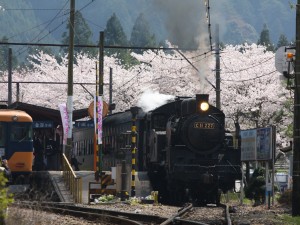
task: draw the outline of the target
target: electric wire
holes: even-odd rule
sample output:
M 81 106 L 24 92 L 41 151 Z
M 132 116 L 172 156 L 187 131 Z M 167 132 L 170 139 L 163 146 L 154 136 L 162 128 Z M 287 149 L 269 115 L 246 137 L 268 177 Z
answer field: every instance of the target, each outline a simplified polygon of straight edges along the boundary
M 58 13 L 56 13 L 56 15 L 50 20 L 49 21 L 45 27 L 41 30 L 40 31 L 30 42 L 32 42 L 36 40 L 47 28 L 54 20 L 58 18 L 58 16 L 66 6 L 67 4 L 70 0 L 69 0 L 62 6 L 64 7 L 60 9 Z M 26 51 L 27 51 L 28 47 L 23 47 L 16 51 L 16 52 L 18 56 L 22 54 Z M 55 30 L 59 28 L 58 27 L 60 27 L 63 23 L 61 24 L 57 27 L 53 30 L 49 32 L 47 33 L 49 34 L 44 35 L 42 38 L 38 39 L 38 43 L 39 42 L 46 37 Z M 64 13 L 63 16 L 65 15 Z M 26 50 L 23 50 L 24 49 Z
M 126 85 L 130 82 L 142 72 L 141 67 L 140 68 L 139 72 L 135 75 L 134 75 L 127 81 L 122 84 L 120 88 L 119 86 L 120 91 L 121 91 L 126 88 L 125 85 Z M 148 64 L 152 64 L 150 63 L 158 56 L 157 52 L 156 54 L 148 63 Z
M 234 82 L 243 82 L 255 80 L 265 76 L 267 76 L 277 72 L 277 70 L 273 70 L 275 71 L 271 71 L 270 73 L 264 74 L 261 75 L 256 77 L 242 80 L 235 80 L 225 79 L 221 79 L 221 81 Z
M 269 61 L 275 57 L 276 56 L 273 56 L 265 60 L 253 65 L 249 67 L 234 71 L 229 71 L 223 72 L 223 74 L 236 73 L 241 72 L 246 70 L 251 69 L 260 65 L 264 64 L 264 63 Z M 221 58 L 222 63 L 224 66 L 224 67 L 228 69 L 228 68 L 225 63 L 223 59 Z
M 64 21 L 60 24 L 50 31 L 45 35 L 42 38 L 38 39 L 38 43 L 39 42 L 45 38 L 56 30 L 64 24 L 65 24 L 66 21 L 67 21 L 69 20 L 65 20 L 65 21 Z M 50 21 L 46 27 L 50 25 L 55 19 L 60 18 L 59 16 L 58 18 L 59 13 L 63 10 L 63 8 L 59 11 L 60 12 L 56 14 L 52 20 L 50 20 Z M 95 1 L 96 0 L 91 0 L 91 1 L 79 9 L 78 11 L 82 11 L 83 10 Z M 65 7 L 70 0 L 69 0 L 65 3 L 64 7 Z M 26 50 L 18 54 L 19 55 L 23 54 Z M 67 15 L 65 14 L 61 15 L 63 16 Z M 35 40 L 37 37 L 37 36 L 33 39 Z M 47 28 L 42 29 L 44 30 Z M 42 32 L 38 33 L 41 34 L 41 33 Z
M 195 56 L 189 57 L 185 57 L 190 60 L 190 59 L 194 59 L 202 56 L 205 56 L 209 53 L 213 51 L 210 50 L 208 51 L 207 51 L 203 53 L 199 54 Z M 161 58 L 171 60 L 182 60 L 182 58 L 172 58 L 161 56 L 160 55 Z

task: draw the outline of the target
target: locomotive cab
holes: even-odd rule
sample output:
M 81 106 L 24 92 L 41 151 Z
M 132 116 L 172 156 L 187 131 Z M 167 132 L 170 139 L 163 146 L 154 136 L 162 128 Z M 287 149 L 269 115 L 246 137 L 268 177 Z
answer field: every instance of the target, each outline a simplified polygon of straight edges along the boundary
M 152 164 L 153 163 L 164 160 L 166 158 L 165 157 L 162 152 L 166 144 L 166 128 L 167 118 L 164 114 L 160 113 L 149 113 L 147 116 L 147 121 L 148 127 L 147 129 L 149 133 L 148 135 L 149 139 L 148 141 L 149 155 L 149 160 Z

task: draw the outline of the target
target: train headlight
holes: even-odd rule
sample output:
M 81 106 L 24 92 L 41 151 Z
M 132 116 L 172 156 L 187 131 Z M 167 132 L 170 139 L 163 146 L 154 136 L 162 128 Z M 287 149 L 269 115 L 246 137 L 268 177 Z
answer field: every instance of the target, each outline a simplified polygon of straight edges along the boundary
M 207 111 L 209 108 L 209 104 L 206 102 L 201 102 L 200 105 L 200 110 L 203 111 Z
M 209 105 L 208 101 L 209 95 L 205 94 L 197 94 L 196 97 L 197 112 L 202 113 L 200 112 L 205 112 L 209 109 Z
M 18 121 L 18 117 L 19 116 L 16 115 L 12 116 L 12 121 Z

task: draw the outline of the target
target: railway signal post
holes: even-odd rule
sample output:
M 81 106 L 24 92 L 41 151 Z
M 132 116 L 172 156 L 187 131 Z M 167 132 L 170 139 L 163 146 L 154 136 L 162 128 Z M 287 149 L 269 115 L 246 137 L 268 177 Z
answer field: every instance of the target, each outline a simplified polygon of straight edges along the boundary
M 102 162 L 102 115 L 103 103 L 102 99 L 103 93 L 103 84 L 104 64 L 104 32 L 100 32 L 99 49 L 99 89 L 97 95 L 96 102 L 97 100 L 96 109 L 97 114 L 96 118 L 97 130 L 96 128 L 97 134 L 97 141 L 96 156 L 97 154 L 96 160 L 97 158 L 96 166 L 95 179 L 97 180 L 102 179 L 102 171 L 103 167 Z
M 131 190 L 131 196 L 134 197 L 136 193 L 135 188 L 135 181 L 136 163 L 136 153 L 137 149 L 136 144 L 137 134 L 136 123 L 136 119 L 138 112 L 138 107 L 132 107 L 130 108 L 132 115 L 132 127 L 131 132 L 132 140 L 131 144 L 132 154 L 132 173 Z

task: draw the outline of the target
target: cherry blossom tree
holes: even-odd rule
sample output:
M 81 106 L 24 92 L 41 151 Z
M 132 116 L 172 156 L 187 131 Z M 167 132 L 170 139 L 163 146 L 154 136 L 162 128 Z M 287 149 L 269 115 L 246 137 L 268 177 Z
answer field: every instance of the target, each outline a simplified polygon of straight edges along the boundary
M 266 47 L 254 44 L 246 45 L 226 46 L 221 52 L 221 107 L 228 119 L 228 127 L 233 130 L 233 120 L 238 121 L 243 129 L 276 125 L 277 129 L 278 143 L 283 146 L 288 140 L 285 133 L 287 125 L 291 123 L 291 112 L 285 106 L 287 102 L 291 98 L 283 83 L 279 78 L 280 73 L 275 70 L 275 58 L 273 52 L 266 51 Z M 207 50 L 188 52 L 180 52 L 173 50 L 160 50 L 152 51 L 148 50 L 140 54 L 131 53 L 140 63 L 127 69 L 123 67 L 119 60 L 113 57 L 104 56 L 104 99 L 106 103 L 109 98 L 109 72 L 111 67 L 113 72 L 113 101 L 116 105 L 116 111 L 122 111 L 134 105 L 145 106 L 142 99 L 148 99 L 142 94 L 152 92 L 156 94 L 156 98 L 169 99 L 173 96 L 194 96 L 198 93 L 205 93 L 210 94 L 210 101 L 213 105 L 215 101 L 215 60 L 213 52 Z M 30 68 L 13 71 L 13 82 L 49 82 L 49 84 L 41 83 L 21 83 L 20 88 L 20 101 L 56 109 L 58 104 L 66 102 L 67 96 L 68 63 L 66 56 L 58 61 L 52 56 L 42 52 L 31 56 L 32 60 Z M 74 109 L 87 108 L 93 100 L 93 96 L 96 92 L 96 67 L 97 59 L 82 53 L 76 56 L 76 63 L 73 72 L 74 87 L 73 92 Z M 7 84 L 0 83 L 2 100 L 6 100 Z M 3 81 L 7 81 L 7 72 L 0 77 Z M 16 100 L 16 88 L 13 87 L 13 101 Z M 164 97 L 158 97 L 158 93 L 164 95 Z
M 254 44 L 250 45 L 245 44 L 240 46 L 227 46 L 221 54 L 221 98 L 223 110 L 227 116 L 239 121 L 243 129 L 250 128 L 263 127 L 276 124 L 278 135 L 285 137 L 286 125 L 291 123 L 290 112 L 288 108 L 284 107 L 291 95 L 286 88 L 284 82 L 279 79 L 280 75 L 275 69 L 274 53 L 266 50 L 266 46 L 258 46 Z

